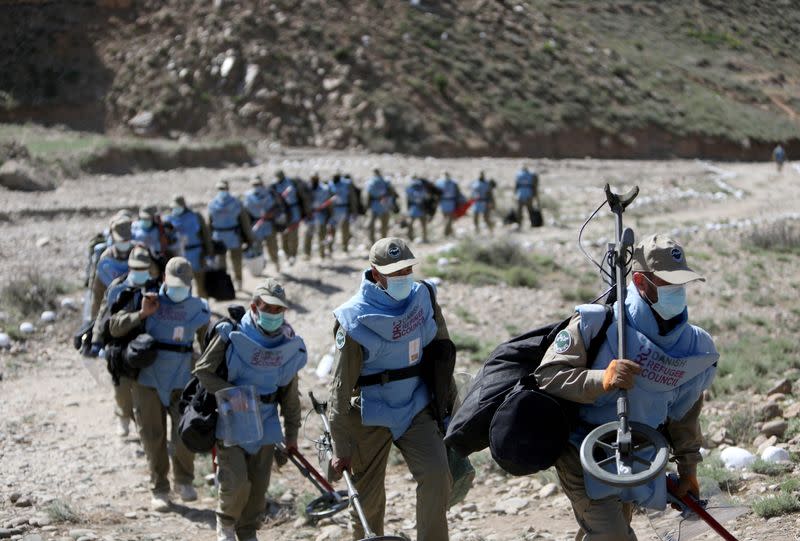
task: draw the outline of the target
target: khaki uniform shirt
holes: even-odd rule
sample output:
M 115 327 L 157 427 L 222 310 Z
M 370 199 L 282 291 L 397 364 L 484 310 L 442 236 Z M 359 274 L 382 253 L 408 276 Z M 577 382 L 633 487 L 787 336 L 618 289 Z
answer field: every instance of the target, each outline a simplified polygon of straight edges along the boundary
M 335 354 L 334 374 L 331 386 L 331 392 L 329 402 L 330 422 L 335 456 L 342 458 L 350 457 L 352 452 L 352 443 L 349 426 L 351 419 L 349 415 L 354 400 L 360 396 L 360 388 L 356 385 L 363 365 L 363 347 L 349 335 L 345 335 L 344 344 L 341 348 L 337 347 Z M 437 326 L 437 333 L 434 339 L 449 339 L 449 333 L 438 302 L 434 302 L 434 319 Z M 340 322 L 336 321 L 333 330 L 334 338 L 339 329 Z
M 576 313 L 566 328 L 572 338 L 570 347 L 562 353 L 556 353 L 554 344 L 549 347 L 535 373 L 536 380 L 541 389 L 554 396 L 582 404 L 591 404 L 605 392 L 602 385 L 604 371 L 589 368 L 593 360 L 587 358 L 586 346 L 583 341 L 579 328 L 580 314 Z M 698 400 L 684 417 L 678 421 L 666 420 L 666 435 L 672 447 L 675 461 L 682 467 L 694 466 L 702 460 L 699 450 L 703 441 L 699 418 L 703 401 L 702 394 Z
M 214 393 L 224 388 L 230 387 L 231 383 L 215 374 L 218 368 L 225 361 L 226 343 L 222 336 L 216 335 L 212 340 L 197 362 L 194 373 L 209 393 Z M 297 441 L 301 422 L 301 408 L 299 396 L 299 377 L 297 373 L 286 386 L 279 387 L 277 401 L 280 406 L 280 412 L 283 417 L 285 437 L 285 441 Z

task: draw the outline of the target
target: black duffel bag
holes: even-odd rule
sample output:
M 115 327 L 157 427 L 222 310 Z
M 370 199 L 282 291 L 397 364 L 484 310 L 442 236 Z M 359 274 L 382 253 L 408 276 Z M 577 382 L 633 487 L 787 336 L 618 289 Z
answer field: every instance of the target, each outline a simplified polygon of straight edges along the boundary
M 159 344 L 154 337 L 146 333 L 142 333 L 137 336 L 127 344 L 125 352 L 125 362 L 131 368 L 138 370 L 148 367 L 154 363 L 158 354 Z
M 209 269 L 204 272 L 204 285 L 208 296 L 219 301 L 234 300 L 236 297 L 235 289 L 231 278 L 225 269 Z

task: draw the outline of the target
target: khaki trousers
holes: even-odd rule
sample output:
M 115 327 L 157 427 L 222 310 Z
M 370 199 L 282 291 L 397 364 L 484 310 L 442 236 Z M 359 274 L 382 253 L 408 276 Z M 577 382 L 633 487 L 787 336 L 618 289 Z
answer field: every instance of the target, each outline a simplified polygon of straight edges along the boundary
M 206 298 L 207 294 L 204 283 L 205 275 L 205 271 L 201 270 L 193 271 L 195 285 L 196 289 L 196 296 Z
M 517 214 L 519 219 L 519 223 L 520 229 L 523 225 L 523 210 L 527 209 L 528 215 L 529 224 L 532 222 L 534 210 L 533 199 L 526 200 L 528 201 L 518 200 L 517 203 Z
M 416 499 L 417 541 L 448 541 L 448 530 L 446 512 L 452 482 L 442 435 L 428 408 L 416 415 L 408 430 L 394 443 L 400 450 L 417 484 Z M 377 535 L 383 535 L 386 499 L 385 486 L 385 472 L 392 443 L 392 435 L 388 428 L 362 426 L 360 419 L 360 412 L 354 408 L 350 413 L 352 420 L 354 446 L 352 460 L 352 469 L 356 488 L 359 493 L 368 523 Z M 351 509 L 351 517 L 354 527 L 353 539 L 363 539 L 364 533 L 355 511 Z
M 388 235 L 388 228 L 390 215 L 388 211 L 379 215 L 372 211 L 371 214 L 369 224 L 369 237 L 372 244 L 376 242 L 375 230 L 376 222 L 379 221 L 380 225 L 381 238 L 386 238 Z
M 217 445 L 217 455 L 219 490 L 219 499 L 216 513 L 223 526 L 235 528 L 238 539 L 253 538 L 261 523 L 265 509 L 266 498 L 274 452 L 274 445 L 263 445 L 255 455 L 249 455 L 239 446 L 226 447 L 218 440 Z
M 493 230 L 493 222 L 491 218 L 491 211 L 487 210 L 486 212 L 482 213 L 473 213 L 473 218 L 474 226 L 477 233 L 479 230 L 479 221 L 482 216 L 490 232 Z
M 243 250 L 240 246 L 239 248 L 233 248 L 228 250 L 233 270 L 235 281 L 240 284 L 242 280 L 242 264 Z M 225 260 L 223 257 L 223 263 Z
M 335 227 L 337 229 L 341 231 L 341 242 L 342 250 L 346 252 L 348 251 L 348 247 L 351 236 L 350 235 L 350 218 L 351 217 L 347 216 L 340 221 Z M 334 238 L 335 236 L 335 230 L 334 232 Z
M 162 405 L 155 389 L 143 386 L 134 381 L 132 387 L 133 409 L 141 440 L 149 465 L 151 481 L 151 489 L 153 493 L 167 493 L 170 489 L 170 484 L 167 476 L 169 471 L 170 463 L 167 448 L 167 433 L 166 418 L 168 413 L 171 420 L 171 432 L 170 439 L 174 448 L 172 463 L 174 481 L 179 484 L 191 484 L 194 477 L 194 454 L 187 449 L 178 435 L 177 430 L 180 415 L 178 409 L 181 392 L 180 388 L 172 391 L 168 409 Z
M 424 215 L 422 217 L 412 218 L 414 217 L 409 218 L 409 223 L 408 230 L 409 240 L 413 242 L 415 237 L 414 232 L 414 223 L 418 221 L 420 223 L 422 231 L 422 241 L 427 243 L 428 239 L 427 232 L 427 227 L 428 217 Z
M 134 417 L 133 407 L 132 388 L 133 380 L 124 376 L 120 376 L 120 384 L 117 386 L 113 386 L 114 390 L 114 396 L 116 404 L 115 413 L 119 418 L 132 420 Z
M 304 233 L 304 245 L 303 247 L 304 253 L 307 257 L 311 256 L 313 237 L 316 232 L 318 239 L 318 251 L 320 258 L 324 258 L 326 253 L 326 237 L 328 229 L 327 224 L 307 224 Z
M 263 244 L 266 249 L 269 258 L 275 265 L 278 271 L 280 267 L 277 234 L 273 233 L 263 239 Z
M 443 213 L 444 220 L 445 224 L 444 229 L 444 236 L 447 237 L 451 236 L 453 233 L 454 213 Z
M 586 494 L 584 483 L 583 471 L 577 449 L 573 445 L 569 444 L 555 464 L 556 470 L 563 490 L 570 500 L 573 508 L 573 512 L 580 528 L 575 537 L 575 541 L 637 541 L 637 537 L 630 526 L 633 510 L 633 503 L 624 503 L 617 497 L 612 496 L 598 500 L 592 500 Z
M 289 258 L 296 258 L 298 253 L 299 237 L 299 225 L 291 224 L 291 229 L 288 229 L 281 234 L 281 241 L 282 247 L 288 259 Z

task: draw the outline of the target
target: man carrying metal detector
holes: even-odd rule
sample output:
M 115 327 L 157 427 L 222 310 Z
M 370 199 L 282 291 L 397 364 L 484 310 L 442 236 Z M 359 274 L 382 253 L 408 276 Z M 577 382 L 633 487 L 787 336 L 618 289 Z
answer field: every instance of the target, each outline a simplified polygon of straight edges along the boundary
M 709 334 L 688 322 L 686 303 L 686 284 L 705 279 L 689 267 L 682 247 L 672 238 L 653 234 L 634 246 L 633 230 L 623 229 L 622 214 L 638 193 L 638 187 L 624 195 L 614 194 L 606 184 L 606 201 L 617 219 L 615 241 L 607 256 L 615 271 L 616 299 L 613 323 L 608 327 L 606 338 L 594 359 L 587 359 L 586 346 L 602 326 L 606 311 L 601 305 L 580 305 L 568 326 L 556 336 L 535 375 L 540 388 L 550 394 L 580 404 L 578 426 L 571 432 L 569 444 L 556 463 L 557 473 L 580 527 L 575 539 L 591 541 L 630 541 L 638 539 L 630 526 L 634 504 L 653 509 L 664 509 L 667 497 L 664 471 L 670 449 L 679 471 L 674 494 L 677 498 L 700 493 L 695 468 L 702 459 L 699 450 L 702 440 L 699 416 L 702 406 L 702 393 L 713 381 L 719 356 Z M 625 285 L 628 273 L 632 273 L 631 285 Z
M 349 471 L 345 468 L 342 473 L 348 488 L 349 500 L 357 516 L 363 531 L 363 537 L 358 537 L 362 534 L 357 534 L 356 539 L 379 541 L 405 541 L 405 537 L 386 535 L 378 535 L 371 530 L 365 513 L 362 507 L 359 494 Z M 331 437 L 331 428 L 326 414 L 327 408 L 327 403 L 321 403 L 316 400 L 312 392 L 309 392 L 309 396 L 312 402 L 313 409 L 320 417 L 324 427 L 324 431 L 317 443 L 320 454 L 320 461 L 328 463 L 334 459 L 332 438 Z

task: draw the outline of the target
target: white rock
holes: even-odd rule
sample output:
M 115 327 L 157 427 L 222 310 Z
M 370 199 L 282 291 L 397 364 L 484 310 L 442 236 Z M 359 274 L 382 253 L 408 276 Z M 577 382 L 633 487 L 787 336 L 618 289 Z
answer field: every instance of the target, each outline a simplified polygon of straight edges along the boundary
M 778 447 L 772 446 L 768 446 L 761 454 L 761 459 L 767 462 L 780 463 L 791 463 L 791 458 L 788 452 L 784 449 Z
M 225 78 L 229 75 L 233 68 L 235 64 L 235 57 L 231 56 L 227 56 L 224 60 L 220 68 L 220 73 L 221 77 Z
M 427 281 L 431 283 L 438 288 L 442 283 L 442 279 L 439 277 L 432 277 L 427 279 Z
M 74 299 L 69 298 L 65 298 L 63 299 L 62 299 L 60 304 L 62 308 L 65 308 L 71 310 L 75 310 L 78 308 L 77 304 Z
M 37 239 L 35 244 L 37 248 L 41 248 L 50 244 L 50 238 L 48 237 L 42 237 Z
M 30 334 L 34 332 L 35 328 L 33 324 L 29 322 L 24 322 L 19 325 L 19 331 L 25 334 Z
M 529 500 L 524 498 L 517 497 L 513 497 L 508 499 L 499 501 L 495 506 L 495 511 L 513 515 L 518 513 L 522 509 L 529 505 Z
M 549 483 L 542 487 L 538 493 L 539 497 L 544 499 L 550 497 L 558 491 L 558 486 L 554 483 Z
M 440 257 L 437 261 L 437 266 L 441 267 L 445 267 L 449 264 L 450 260 L 448 258 L 444 257 Z
M 56 320 L 56 313 L 48 310 L 43 312 L 40 317 L 41 321 L 48 323 L 53 322 Z
M 748 451 L 739 447 L 728 447 L 721 452 L 720 457 L 727 469 L 744 469 L 755 461 L 756 457 Z
M 11 340 L 8 334 L 4 333 L 0 333 L 0 349 L 2 349 L 9 348 L 11 344 Z

